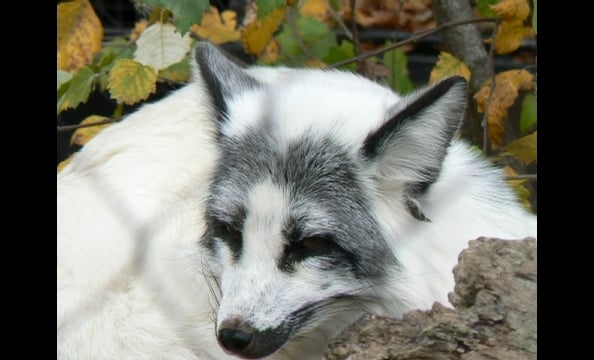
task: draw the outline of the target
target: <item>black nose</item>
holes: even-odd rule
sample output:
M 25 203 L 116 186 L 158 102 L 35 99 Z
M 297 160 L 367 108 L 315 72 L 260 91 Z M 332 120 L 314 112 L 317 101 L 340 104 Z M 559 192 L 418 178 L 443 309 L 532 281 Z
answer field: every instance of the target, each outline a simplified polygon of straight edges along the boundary
M 218 339 L 222 346 L 227 350 L 236 353 L 240 353 L 246 349 L 249 345 L 253 337 L 253 332 L 246 331 L 245 329 L 233 328 L 223 328 L 219 330 Z

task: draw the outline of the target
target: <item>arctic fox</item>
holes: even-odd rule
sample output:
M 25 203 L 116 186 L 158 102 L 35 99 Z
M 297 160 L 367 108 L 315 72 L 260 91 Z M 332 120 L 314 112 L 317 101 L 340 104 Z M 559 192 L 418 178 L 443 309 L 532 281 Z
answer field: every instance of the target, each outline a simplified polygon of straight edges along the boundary
M 466 82 L 460 77 L 449 78 L 404 97 L 353 73 L 327 70 L 275 68 L 240 68 L 209 43 L 199 43 L 195 51 L 195 73 L 193 82 L 162 100 L 145 106 L 91 140 L 57 176 L 57 351 L 59 359 L 318 359 L 331 339 L 366 312 L 397 318 L 410 309 L 429 309 L 435 300 L 445 304 L 454 284 L 452 269 L 468 241 L 483 236 L 516 239 L 536 235 L 536 217 L 521 208 L 497 171 L 456 138 L 466 103 Z

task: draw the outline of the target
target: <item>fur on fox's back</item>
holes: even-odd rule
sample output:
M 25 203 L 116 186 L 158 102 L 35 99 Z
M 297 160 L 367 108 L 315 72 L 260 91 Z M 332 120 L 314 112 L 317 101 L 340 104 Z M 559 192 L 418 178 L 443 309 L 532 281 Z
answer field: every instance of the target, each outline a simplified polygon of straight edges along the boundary
M 274 171 L 286 171 L 288 153 L 305 141 L 300 149 L 324 149 L 346 164 L 359 193 L 349 196 L 356 210 L 360 200 L 377 228 L 377 234 L 360 240 L 359 249 L 380 235 L 391 254 L 382 270 L 380 261 L 354 277 L 381 272 L 381 278 L 372 280 L 374 298 L 368 303 L 355 304 L 356 310 L 366 309 L 382 315 L 399 316 L 410 309 L 429 308 L 435 300 L 447 304 L 447 293 L 453 289 L 452 269 L 467 242 L 482 235 L 513 239 L 536 235 L 536 218 L 523 210 L 496 170 L 469 149 L 463 141 L 448 141 L 442 147 L 418 151 L 423 144 L 445 142 L 432 131 L 442 106 L 452 113 L 464 111 L 454 103 L 460 91 L 448 90 L 422 113 L 427 122 L 410 130 L 404 120 L 395 136 L 383 136 L 378 130 L 390 119 L 426 101 L 427 92 L 402 99 L 388 89 L 353 74 L 334 71 L 255 68 L 247 70 L 248 80 L 232 68 L 230 85 L 211 84 L 228 80 L 213 79 L 222 60 L 211 48 L 203 48 L 202 67 L 197 69 L 194 82 L 158 102 L 146 106 L 106 130 L 88 143 L 58 175 L 58 357 L 62 359 L 213 359 L 234 358 L 222 350 L 215 335 L 221 324 L 216 310 L 235 321 L 241 305 L 218 304 L 233 301 L 217 292 L 231 287 L 225 257 L 233 258 L 223 245 L 205 240 L 212 225 L 205 220 L 216 206 L 233 203 L 212 199 L 234 185 L 256 195 L 239 194 L 247 205 L 262 199 L 263 212 L 271 213 L 275 204 L 293 204 L 296 190 L 277 184 L 286 182 Z M 350 308 L 334 308 L 307 322 L 301 330 L 269 358 L 316 358 L 331 338 L 362 314 Z M 254 301 L 253 307 L 283 308 L 288 302 L 254 298 L 257 289 L 246 289 L 246 293 L 237 292 L 238 302 Z M 262 167 L 256 154 L 272 154 L 279 165 Z M 305 280 L 290 289 L 301 291 L 292 298 L 307 298 Z M 334 157 L 311 156 L 313 165 L 332 163 Z M 256 280 L 264 282 L 271 276 L 284 279 L 294 275 L 255 274 Z M 217 187 L 219 175 L 227 175 L 227 182 Z M 431 171 L 418 171 L 416 166 L 427 166 Z M 213 67 L 212 73 L 204 73 L 204 67 Z M 441 132 L 454 132 L 454 127 L 445 128 Z M 290 210 L 278 209 L 278 217 Z M 258 133 L 252 144 L 244 144 Z M 213 253 L 223 258 L 214 262 Z M 219 168 L 229 166 L 229 174 Z M 212 91 L 220 85 L 220 94 Z

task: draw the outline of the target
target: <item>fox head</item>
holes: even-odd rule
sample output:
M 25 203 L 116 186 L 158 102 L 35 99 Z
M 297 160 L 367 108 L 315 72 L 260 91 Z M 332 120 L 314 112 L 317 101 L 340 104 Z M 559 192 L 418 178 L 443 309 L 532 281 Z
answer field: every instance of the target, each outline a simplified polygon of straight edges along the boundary
M 215 328 L 218 342 L 228 353 L 245 358 L 262 358 L 277 352 L 286 344 L 335 332 L 356 319 L 365 311 L 376 305 L 382 284 L 399 273 L 401 265 L 385 229 L 386 225 L 375 205 L 379 198 L 390 197 L 392 208 L 402 225 L 429 221 L 418 200 L 439 175 L 446 150 L 460 125 L 466 101 L 466 81 L 460 77 L 452 77 L 402 98 L 386 88 L 355 74 L 325 70 L 279 70 L 274 77 L 258 77 L 258 70 L 243 70 L 208 43 L 199 43 L 195 55 L 199 77 L 210 99 L 217 124 L 216 140 L 221 156 L 211 182 L 206 207 L 206 230 L 199 243 L 205 250 L 205 263 L 218 289 Z

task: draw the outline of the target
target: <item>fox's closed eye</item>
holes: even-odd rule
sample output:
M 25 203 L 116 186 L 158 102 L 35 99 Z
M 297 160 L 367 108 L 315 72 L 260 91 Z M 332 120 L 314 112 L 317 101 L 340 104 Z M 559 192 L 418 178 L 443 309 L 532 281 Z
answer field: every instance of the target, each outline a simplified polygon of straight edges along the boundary
M 347 252 L 339 246 L 330 236 L 311 236 L 302 239 L 287 246 L 286 252 L 291 261 L 300 261 L 310 257 L 321 256 L 327 256 Z
M 326 239 L 321 237 L 310 237 L 302 240 L 300 243 L 303 248 L 309 251 L 312 251 L 320 248 L 327 244 L 329 240 Z
M 242 235 L 242 232 L 236 227 L 230 224 L 222 222 L 216 222 L 214 226 L 215 231 L 215 235 L 221 237 L 225 239 L 240 239 Z
M 220 221 L 215 221 L 213 225 L 213 236 L 219 239 L 225 243 L 230 249 L 236 259 L 240 256 L 242 245 L 242 239 L 243 235 L 241 230 L 238 227 L 228 223 Z

